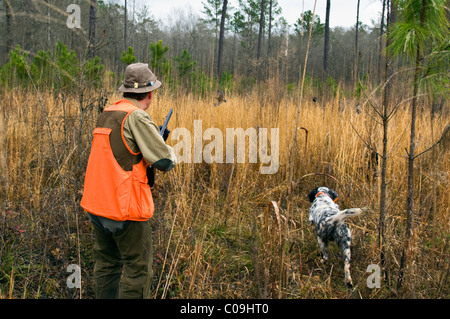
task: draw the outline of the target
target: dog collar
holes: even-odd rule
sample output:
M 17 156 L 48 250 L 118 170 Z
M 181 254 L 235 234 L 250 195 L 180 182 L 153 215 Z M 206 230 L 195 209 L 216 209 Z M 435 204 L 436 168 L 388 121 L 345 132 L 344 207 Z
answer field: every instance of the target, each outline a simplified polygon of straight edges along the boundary
M 324 192 L 318 192 L 315 197 L 318 197 L 320 195 L 325 195 L 331 198 L 329 195 Z M 337 202 L 338 198 L 337 196 L 336 199 L 332 202 Z

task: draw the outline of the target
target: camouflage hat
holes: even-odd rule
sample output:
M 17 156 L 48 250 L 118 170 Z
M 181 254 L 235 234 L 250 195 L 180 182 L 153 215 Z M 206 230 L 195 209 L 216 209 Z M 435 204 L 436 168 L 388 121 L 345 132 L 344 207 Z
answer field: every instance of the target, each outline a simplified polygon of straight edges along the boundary
M 162 83 L 158 81 L 156 76 L 149 70 L 148 64 L 142 63 L 135 63 L 127 66 L 125 73 L 125 78 L 123 83 L 118 90 L 121 92 L 140 93 L 144 93 L 152 91 L 160 87 Z

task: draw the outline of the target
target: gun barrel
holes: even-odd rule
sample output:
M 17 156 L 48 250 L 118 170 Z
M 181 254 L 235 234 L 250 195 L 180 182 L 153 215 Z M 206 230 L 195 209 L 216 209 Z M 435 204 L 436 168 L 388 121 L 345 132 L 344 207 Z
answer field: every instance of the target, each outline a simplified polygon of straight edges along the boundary
M 160 135 L 163 136 L 164 132 L 165 131 L 167 127 L 173 112 L 173 109 L 170 109 L 170 110 L 160 131 Z

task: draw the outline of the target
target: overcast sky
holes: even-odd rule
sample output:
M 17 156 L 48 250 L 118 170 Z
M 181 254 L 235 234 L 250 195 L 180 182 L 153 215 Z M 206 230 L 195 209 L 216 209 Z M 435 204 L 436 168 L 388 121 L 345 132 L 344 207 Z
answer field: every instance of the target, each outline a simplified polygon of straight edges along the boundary
M 143 5 L 148 5 L 153 16 L 158 19 L 163 19 L 172 12 L 173 8 L 181 9 L 191 7 L 193 11 L 200 15 L 203 8 L 202 3 L 204 0 L 135 0 L 136 10 Z M 357 0 L 331 0 L 330 26 L 333 27 L 337 26 L 348 27 L 354 26 L 356 22 L 356 10 Z M 313 11 L 315 0 L 277 0 L 282 10 L 282 14 L 291 26 L 300 17 L 302 10 L 306 11 L 309 10 Z M 381 6 L 382 0 L 360 0 L 360 21 L 368 25 L 372 25 L 372 19 L 377 21 L 381 11 Z M 322 22 L 325 22 L 325 18 L 326 0 L 317 0 L 316 9 L 315 13 L 319 16 Z M 229 6 L 238 7 L 238 0 L 229 0 Z M 128 0 L 129 6 L 129 10 L 132 10 L 133 0 Z M 118 1 L 123 3 L 123 0 L 115 0 Z

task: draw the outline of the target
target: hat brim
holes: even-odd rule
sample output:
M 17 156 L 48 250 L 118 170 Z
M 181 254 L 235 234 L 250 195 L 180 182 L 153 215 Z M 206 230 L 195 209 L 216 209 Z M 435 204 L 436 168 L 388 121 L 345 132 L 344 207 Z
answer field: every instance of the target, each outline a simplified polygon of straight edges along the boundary
M 135 88 L 124 88 L 126 87 L 122 84 L 119 88 L 119 91 L 125 93 L 145 93 L 150 92 L 160 87 L 162 83 L 160 81 L 156 80 L 153 86 L 149 87 Z

